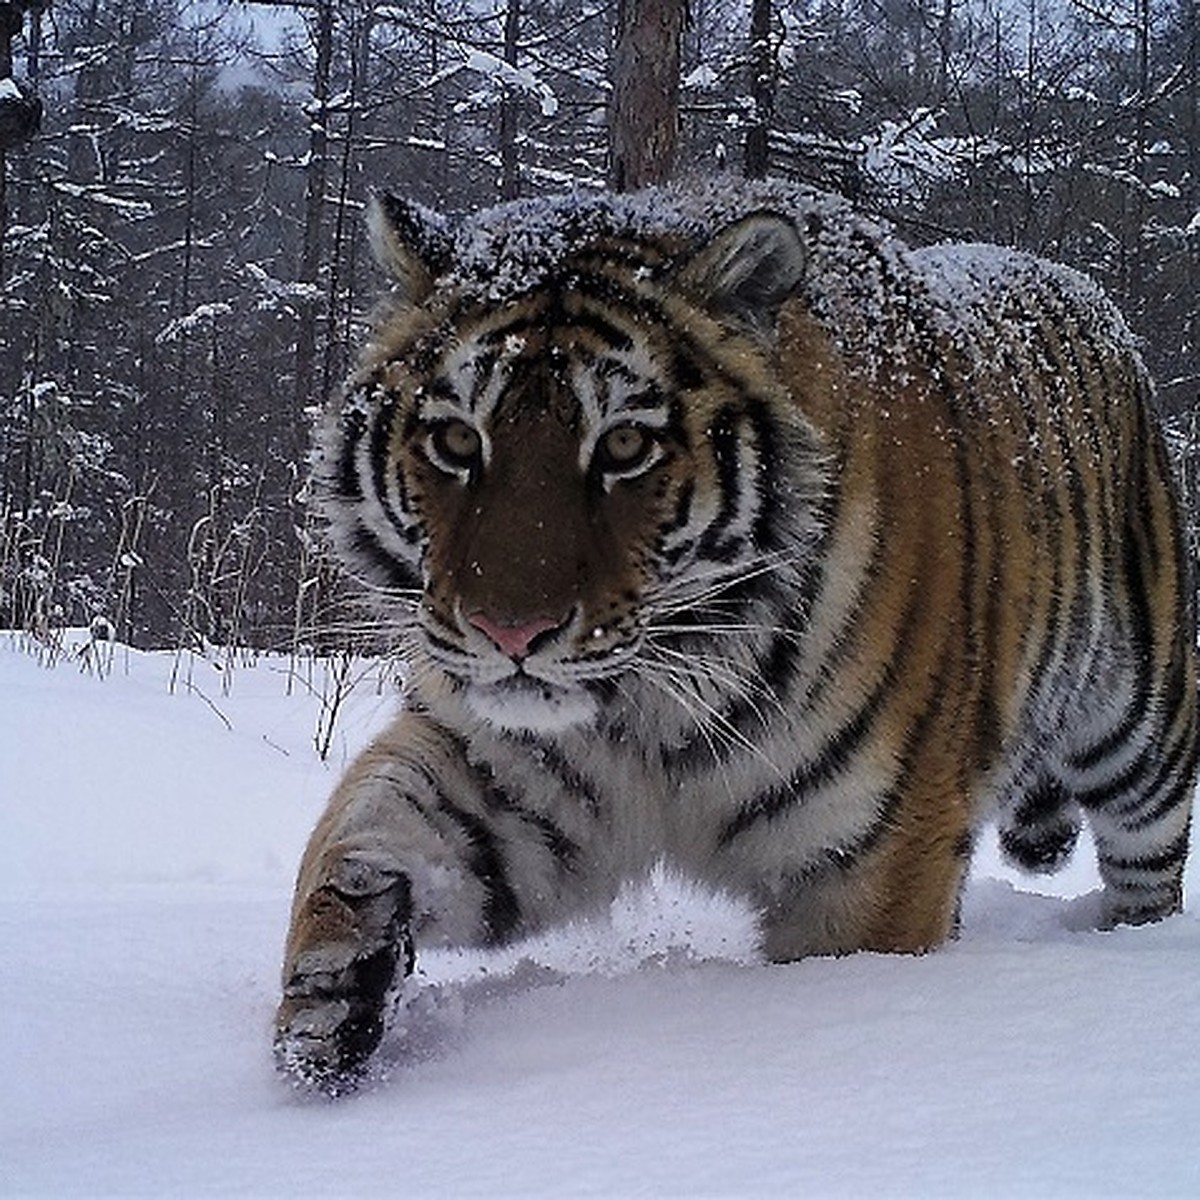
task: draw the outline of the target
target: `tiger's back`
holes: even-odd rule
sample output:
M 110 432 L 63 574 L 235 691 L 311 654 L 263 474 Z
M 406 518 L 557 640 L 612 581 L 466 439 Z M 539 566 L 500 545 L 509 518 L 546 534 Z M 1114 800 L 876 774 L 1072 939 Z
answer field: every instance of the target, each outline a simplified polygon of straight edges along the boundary
M 887 626 L 860 636 L 865 661 L 903 661 L 905 688 L 923 693 L 910 712 L 898 713 L 890 738 L 899 759 L 924 753 L 931 760 L 908 770 L 953 779 L 970 797 L 972 829 L 984 817 L 998 817 L 1005 853 L 1027 870 L 1053 870 L 1070 855 L 1085 811 L 1095 837 L 1111 921 L 1151 920 L 1181 906 L 1196 752 L 1194 629 L 1189 578 L 1169 462 L 1152 411 L 1150 384 L 1124 322 L 1091 282 L 1063 267 L 993 247 L 953 246 L 912 253 L 917 298 L 905 315 L 911 335 L 895 343 L 903 352 L 858 368 L 868 387 L 849 380 L 803 407 L 839 449 L 842 502 L 859 508 L 827 553 L 887 599 L 868 606 Z M 844 347 L 820 348 L 826 333 L 800 312 L 789 376 L 799 378 L 811 362 L 829 356 L 834 372 L 854 360 Z M 835 614 L 839 652 L 852 640 Z M 785 311 L 779 344 L 789 343 Z
M 1030 257 L 976 247 L 911 252 L 831 199 L 792 189 L 769 187 L 502 207 L 455 230 L 415 207 L 388 202 L 376 209 L 376 237 L 402 292 L 325 430 L 319 470 L 331 532 L 345 560 L 374 586 L 411 665 L 405 712 L 346 774 L 311 842 L 298 881 L 278 1027 L 283 1065 L 318 1082 L 353 1072 L 380 1038 L 392 989 L 420 941 L 499 942 L 568 918 L 663 858 L 700 880 L 747 897 L 760 911 L 765 953 L 776 959 L 860 949 L 926 950 L 952 933 L 963 876 L 980 823 L 998 816 L 1005 851 L 1028 868 L 1053 869 L 1069 852 L 1085 812 L 1096 837 L 1110 920 L 1151 920 L 1179 909 L 1195 767 L 1194 631 L 1175 500 L 1146 376 L 1122 320 L 1085 279 Z

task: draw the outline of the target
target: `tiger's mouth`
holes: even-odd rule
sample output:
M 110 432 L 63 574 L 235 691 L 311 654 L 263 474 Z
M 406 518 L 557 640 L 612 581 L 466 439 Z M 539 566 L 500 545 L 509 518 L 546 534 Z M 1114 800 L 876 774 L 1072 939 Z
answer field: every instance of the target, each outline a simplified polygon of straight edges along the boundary
M 466 705 L 476 716 L 499 729 L 510 732 L 539 733 L 561 733 L 573 727 L 590 725 L 598 715 L 599 707 L 593 694 L 581 685 L 551 683 L 517 672 L 497 681 L 488 683 L 468 682 L 465 689 Z
M 626 672 L 637 659 L 640 639 L 624 630 L 598 627 L 588 630 L 577 609 L 568 619 L 534 631 L 533 624 L 506 627 L 480 617 L 464 618 L 456 613 L 452 620 L 435 622 L 433 609 L 426 609 L 421 627 L 428 662 L 454 683 L 455 690 L 472 714 L 500 731 L 549 735 L 594 724 L 600 714 L 605 686 Z

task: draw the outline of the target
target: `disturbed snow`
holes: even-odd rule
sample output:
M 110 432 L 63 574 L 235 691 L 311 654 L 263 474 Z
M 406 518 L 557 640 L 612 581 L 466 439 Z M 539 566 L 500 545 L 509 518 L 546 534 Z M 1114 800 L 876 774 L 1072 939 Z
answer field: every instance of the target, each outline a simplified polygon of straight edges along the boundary
M 363 1093 L 337 1103 L 304 1099 L 272 1075 L 268 1032 L 293 871 L 307 833 L 347 756 L 384 720 L 392 702 L 366 679 L 347 706 L 328 766 L 312 753 L 320 677 L 288 680 L 287 663 L 268 659 L 228 674 L 203 661 L 119 652 L 105 680 L 68 661 L 49 671 L 8 641 L 0 642 L 0 788 L 6 821 L 0 852 L 1 1053 L 0 1192 L 5 1196 L 704 1196 L 1180 1196 L 1200 1194 L 1200 921 L 1192 911 L 1153 929 L 1088 932 L 1094 874 L 1085 854 L 1039 892 L 1013 880 L 985 849 L 967 893 L 962 940 L 926 958 L 863 956 L 770 967 L 756 958 L 749 913 L 660 875 L 595 920 L 496 956 L 433 954 L 422 960 L 424 993 Z

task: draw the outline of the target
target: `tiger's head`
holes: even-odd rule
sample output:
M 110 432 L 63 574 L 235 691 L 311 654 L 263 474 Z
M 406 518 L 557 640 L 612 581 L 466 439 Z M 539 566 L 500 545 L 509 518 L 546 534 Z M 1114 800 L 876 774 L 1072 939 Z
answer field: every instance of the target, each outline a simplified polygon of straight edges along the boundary
M 752 213 L 701 239 L 670 230 L 652 235 L 629 227 L 598 202 L 582 219 L 578 201 L 534 209 L 491 210 L 506 220 L 507 259 L 470 267 L 470 227 L 456 231 L 427 209 L 379 197 L 369 215 L 375 250 L 395 279 L 395 295 L 319 444 L 317 475 L 334 542 L 354 573 L 370 585 L 400 628 L 416 677 L 435 675 L 477 716 L 504 730 L 551 733 L 594 720 L 627 685 L 647 678 L 675 696 L 718 630 L 751 632 L 765 593 L 800 589 L 820 531 L 824 464 L 819 440 L 778 377 L 774 330 L 779 310 L 796 291 L 805 267 L 804 244 L 791 220 L 769 212 Z

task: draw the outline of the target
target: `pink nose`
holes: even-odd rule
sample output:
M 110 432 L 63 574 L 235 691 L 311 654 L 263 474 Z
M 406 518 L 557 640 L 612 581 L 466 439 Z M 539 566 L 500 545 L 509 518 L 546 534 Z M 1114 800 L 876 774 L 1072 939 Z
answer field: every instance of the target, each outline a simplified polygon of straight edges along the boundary
M 514 659 L 523 659 L 528 655 L 530 645 L 538 635 L 560 627 L 565 622 L 565 618 L 556 619 L 539 617 L 527 622 L 508 624 L 496 621 L 482 611 L 467 615 L 469 623 L 487 636 L 503 653 Z

